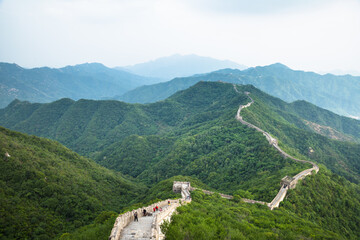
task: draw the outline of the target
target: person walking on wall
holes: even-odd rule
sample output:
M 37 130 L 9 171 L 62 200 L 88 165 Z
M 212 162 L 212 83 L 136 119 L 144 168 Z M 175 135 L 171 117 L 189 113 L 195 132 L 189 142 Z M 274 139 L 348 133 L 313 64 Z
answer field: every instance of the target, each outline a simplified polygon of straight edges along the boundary
M 146 216 L 146 209 L 143 209 L 143 216 Z
M 137 221 L 138 223 L 138 213 L 136 211 L 134 214 L 134 221 Z

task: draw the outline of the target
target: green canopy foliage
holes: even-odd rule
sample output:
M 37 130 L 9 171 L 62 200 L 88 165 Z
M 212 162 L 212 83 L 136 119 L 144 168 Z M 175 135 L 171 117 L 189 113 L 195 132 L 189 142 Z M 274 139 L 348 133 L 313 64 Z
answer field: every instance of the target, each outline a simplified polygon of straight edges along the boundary
M 93 161 L 80 156 L 54 141 L 11 131 L 0 127 L 0 209 L 0 239 L 52 239 L 58 234 L 65 231 L 69 231 L 89 223 L 102 211 L 107 210 L 118 211 L 128 205 L 146 188 L 142 185 L 136 184 L 125 179 L 119 174 L 98 165 Z M 9 153 L 10 157 L 4 157 L 5 153 Z
M 218 195 L 206 195 L 200 191 L 192 192 L 192 203 L 181 207 L 177 209 L 179 214 L 173 215 L 171 224 L 163 224 L 162 229 L 166 234 L 166 239 L 195 239 L 201 240 L 210 239 L 301 239 L 342 239 L 341 235 L 328 230 L 324 230 L 317 224 L 308 220 L 301 219 L 293 213 L 282 210 L 270 211 L 266 206 L 249 204 L 244 202 L 230 201 L 222 198 Z

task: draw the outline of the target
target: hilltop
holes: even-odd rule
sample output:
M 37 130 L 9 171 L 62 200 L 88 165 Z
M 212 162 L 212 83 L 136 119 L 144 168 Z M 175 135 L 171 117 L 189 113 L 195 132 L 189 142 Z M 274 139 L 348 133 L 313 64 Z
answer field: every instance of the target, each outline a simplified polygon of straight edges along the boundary
M 200 81 L 220 81 L 241 84 L 250 84 L 273 96 L 277 97 L 285 101 L 290 102 L 298 100 L 305 100 L 320 107 L 324 108 L 341 115 L 360 117 L 360 105 L 354 103 L 360 102 L 360 77 L 356 77 L 348 75 L 340 76 L 329 74 L 321 75 L 311 72 L 298 71 L 293 70 L 282 64 L 278 63 L 269 66 L 249 68 L 242 71 L 235 69 L 225 69 L 210 73 L 186 78 L 176 78 L 170 81 L 146 86 L 141 86 L 122 95 L 118 95 L 115 99 L 133 103 L 149 103 L 158 101 L 167 98 L 179 90 L 183 90 L 195 84 Z

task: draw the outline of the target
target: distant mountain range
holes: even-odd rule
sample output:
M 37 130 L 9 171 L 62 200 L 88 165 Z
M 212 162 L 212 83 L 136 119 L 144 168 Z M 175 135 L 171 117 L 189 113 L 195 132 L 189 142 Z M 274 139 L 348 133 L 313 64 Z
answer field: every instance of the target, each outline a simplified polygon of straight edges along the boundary
M 193 55 L 175 55 L 168 57 L 160 58 L 156 60 L 127 67 L 109 68 L 99 63 L 88 63 L 60 68 L 50 68 L 46 67 L 27 69 L 21 67 L 15 64 L 5 63 L 0 63 L 0 108 L 6 107 L 9 103 L 15 99 L 44 103 L 54 101 L 63 98 L 70 98 L 75 100 L 82 99 L 108 99 L 114 96 L 123 94 L 137 87 L 144 85 L 148 85 L 169 80 L 175 77 L 181 77 L 201 73 L 206 73 L 225 68 L 233 68 L 244 69 L 245 67 L 234 62 Z
M 23 68 L 15 64 L 4 63 L 0 63 L 0 109 L 6 106 L 16 98 L 33 102 L 51 102 L 66 97 L 76 100 L 81 98 L 92 99 L 99 99 L 124 93 L 138 86 L 154 83 L 159 81 L 158 79 L 143 77 L 123 71 L 109 68 L 99 63 L 88 63 L 56 69 L 47 67 L 28 69 Z
M 193 55 L 182 56 L 174 55 L 153 61 L 124 68 L 111 69 L 99 63 L 88 63 L 56 69 L 47 67 L 28 69 L 23 68 L 15 64 L 0 63 L 0 108 L 6 107 L 10 102 L 16 99 L 42 103 L 54 101 L 63 98 L 70 98 L 74 100 L 83 99 L 114 99 L 132 103 L 150 103 L 165 99 L 176 92 L 187 88 L 200 81 L 220 81 L 241 84 L 251 84 L 268 93 L 289 102 L 297 100 L 305 100 L 321 107 L 342 115 L 360 119 L 360 78 L 349 75 L 338 76 L 330 74 L 321 75 L 312 72 L 296 71 L 291 69 L 280 63 L 262 67 L 257 67 L 239 70 L 245 67 L 229 61 L 222 61 L 210 58 Z M 166 82 L 162 82 L 166 77 L 192 75 L 188 77 L 175 78 Z M 141 75 L 132 74 L 126 71 L 131 71 Z M 231 67 L 236 69 L 229 68 L 218 70 L 223 67 Z M 206 73 L 213 70 L 217 71 Z
M 208 57 L 198 56 L 193 54 L 191 55 L 182 55 L 176 54 L 171 56 L 159 58 L 155 60 L 130 66 L 122 67 L 118 67 L 117 69 L 129 71 L 130 72 L 139 75 L 164 79 L 166 80 L 170 80 L 176 77 L 187 77 L 196 74 L 206 73 L 214 71 L 221 69 L 228 68 L 240 69 L 242 70 L 247 68 L 246 66 L 227 60 L 220 60 Z
M 293 70 L 282 64 L 278 63 L 267 66 L 250 68 L 242 71 L 235 69 L 225 69 L 206 74 L 183 78 L 176 78 L 170 81 L 146 86 L 139 87 L 115 98 L 116 99 L 132 103 L 149 103 L 158 101 L 167 98 L 176 92 L 187 88 L 200 81 L 220 81 L 241 84 L 251 84 L 260 89 L 272 95 L 289 102 L 297 100 L 305 100 L 321 107 L 342 115 L 354 117 L 360 117 L 360 77 L 356 77 L 349 75 L 338 76 L 330 74 L 321 75 L 311 72 L 297 71 Z

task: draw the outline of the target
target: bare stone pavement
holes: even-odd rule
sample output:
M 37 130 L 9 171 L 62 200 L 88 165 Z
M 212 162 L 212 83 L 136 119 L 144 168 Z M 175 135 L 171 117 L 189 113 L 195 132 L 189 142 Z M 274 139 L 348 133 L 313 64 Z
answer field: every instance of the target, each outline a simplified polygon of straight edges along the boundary
M 125 227 L 121 233 L 120 239 L 123 240 L 135 240 L 133 239 L 140 240 L 148 240 L 152 239 L 152 225 L 154 218 L 154 216 L 160 212 L 161 211 L 158 211 L 154 213 L 152 211 L 152 216 L 145 216 L 147 217 L 140 216 L 138 222 L 134 222 L 129 223 L 129 225 Z M 163 211 L 166 210 L 167 206 L 162 208 Z

